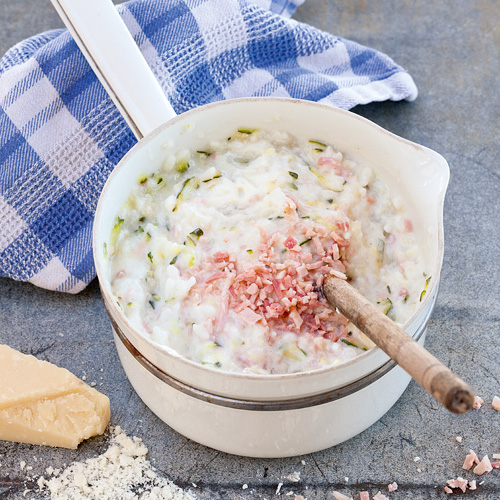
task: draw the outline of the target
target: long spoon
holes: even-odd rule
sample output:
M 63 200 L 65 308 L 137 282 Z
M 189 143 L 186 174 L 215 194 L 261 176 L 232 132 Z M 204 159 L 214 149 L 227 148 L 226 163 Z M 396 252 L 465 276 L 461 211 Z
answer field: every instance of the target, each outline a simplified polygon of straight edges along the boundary
M 411 376 L 418 383 L 449 410 L 454 413 L 464 413 L 472 407 L 474 399 L 474 394 L 471 388 L 461 379 L 417 342 L 400 327 L 373 305 L 352 286 L 347 281 L 328 275 L 325 279 L 323 286 L 324 295 L 332 308 L 336 308 Z

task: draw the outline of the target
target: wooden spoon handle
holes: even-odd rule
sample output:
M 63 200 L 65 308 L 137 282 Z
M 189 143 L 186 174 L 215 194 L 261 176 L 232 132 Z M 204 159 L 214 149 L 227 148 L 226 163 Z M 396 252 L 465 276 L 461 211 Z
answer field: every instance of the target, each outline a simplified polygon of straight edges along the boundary
M 324 294 L 331 307 L 336 308 L 409 374 L 428 392 L 453 413 L 464 413 L 472 407 L 474 396 L 472 389 L 461 379 L 417 342 L 400 327 L 373 305 L 352 286 L 344 280 L 328 275 L 325 279 L 323 286 Z

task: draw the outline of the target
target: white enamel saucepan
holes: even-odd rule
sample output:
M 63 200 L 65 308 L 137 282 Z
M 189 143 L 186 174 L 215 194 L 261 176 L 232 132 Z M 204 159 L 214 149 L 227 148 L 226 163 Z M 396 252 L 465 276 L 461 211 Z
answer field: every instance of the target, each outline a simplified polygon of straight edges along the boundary
M 121 161 L 110 176 L 100 197 L 95 218 L 93 238 L 95 264 L 104 302 L 112 323 L 118 353 L 129 380 L 146 405 L 171 427 L 195 441 L 226 452 L 254 457 L 279 457 L 303 454 L 330 447 L 356 435 L 371 425 L 392 407 L 408 385 L 411 377 L 379 348 L 374 348 L 345 363 L 313 371 L 281 375 L 252 375 L 226 372 L 192 362 L 166 347 L 158 345 L 132 327 L 112 295 L 104 249 L 110 238 L 118 209 L 125 201 L 139 174 L 155 172 L 164 160 L 166 142 L 180 148 L 197 149 L 197 145 L 226 137 L 240 127 L 285 130 L 300 139 L 316 138 L 332 144 L 358 162 L 369 164 L 386 183 L 406 201 L 424 249 L 427 272 L 433 277 L 421 304 L 403 328 L 418 342 L 423 345 L 427 323 L 436 300 L 443 254 L 443 203 L 449 176 L 448 164 L 438 153 L 398 137 L 353 113 L 306 101 L 275 98 L 244 98 L 213 103 L 176 116 L 129 32 L 109 0 L 52 0 L 94 70 L 140 141 Z

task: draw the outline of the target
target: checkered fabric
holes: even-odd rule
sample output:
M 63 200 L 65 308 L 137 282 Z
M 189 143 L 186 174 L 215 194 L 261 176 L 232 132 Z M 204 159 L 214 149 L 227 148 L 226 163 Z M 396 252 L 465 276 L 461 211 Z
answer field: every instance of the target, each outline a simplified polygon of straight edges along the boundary
M 92 220 L 99 194 L 108 175 L 136 140 L 66 30 L 55 30 L 35 36 L 16 45 L 0 61 L 0 276 L 30 282 L 40 287 L 72 293 L 82 290 L 95 276 L 91 245 Z M 289 19 L 302 0 L 132 0 L 118 7 L 120 13 L 177 113 L 214 101 L 243 96 L 287 96 L 317 101 L 347 109 L 359 104 L 384 100 L 415 99 L 417 91 L 412 78 L 384 54 Z

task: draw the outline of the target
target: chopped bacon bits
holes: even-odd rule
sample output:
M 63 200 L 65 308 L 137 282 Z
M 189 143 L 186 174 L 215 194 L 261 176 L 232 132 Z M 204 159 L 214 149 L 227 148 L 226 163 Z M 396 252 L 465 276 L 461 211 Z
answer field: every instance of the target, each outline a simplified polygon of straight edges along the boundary
M 480 409 L 484 401 L 481 397 L 477 396 L 474 397 L 473 408 L 476 409 Z

